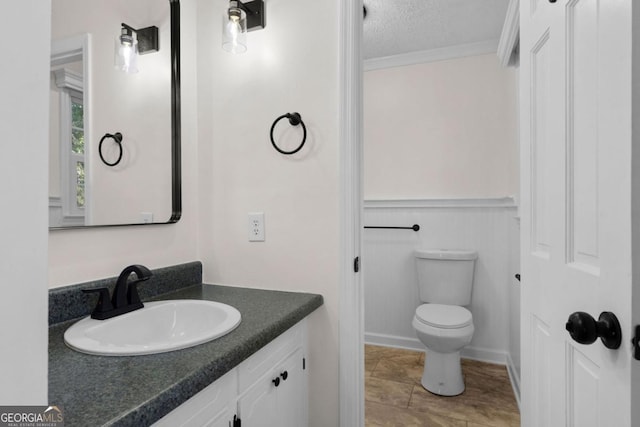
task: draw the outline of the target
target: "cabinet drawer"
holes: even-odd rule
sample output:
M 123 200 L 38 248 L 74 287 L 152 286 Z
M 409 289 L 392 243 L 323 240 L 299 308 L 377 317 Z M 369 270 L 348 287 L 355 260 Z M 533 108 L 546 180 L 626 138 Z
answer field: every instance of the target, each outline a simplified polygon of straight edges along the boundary
M 303 320 L 285 332 L 249 358 L 238 367 L 239 392 L 241 393 L 258 380 L 262 376 L 269 372 L 286 357 L 297 349 L 304 346 L 304 334 L 306 330 L 306 321 Z

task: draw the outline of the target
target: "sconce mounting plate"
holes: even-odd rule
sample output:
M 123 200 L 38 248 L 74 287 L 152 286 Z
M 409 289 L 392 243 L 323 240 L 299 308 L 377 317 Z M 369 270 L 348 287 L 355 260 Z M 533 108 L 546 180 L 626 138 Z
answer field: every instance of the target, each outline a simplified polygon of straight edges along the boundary
M 121 26 L 131 31 L 136 33 L 138 44 L 138 53 L 143 54 L 155 52 L 159 51 L 159 31 L 157 26 L 151 26 L 140 29 L 136 29 L 122 22 Z
M 262 29 L 266 26 L 265 20 L 264 5 L 264 0 L 254 0 L 244 3 L 238 0 L 238 6 L 245 11 L 247 19 L 247 31 L 252 31 Z
M 138 48 L 140 54 L 155 52 L 159 51 L 159 32 L 157 26 L 152 26 L 137 30 Z

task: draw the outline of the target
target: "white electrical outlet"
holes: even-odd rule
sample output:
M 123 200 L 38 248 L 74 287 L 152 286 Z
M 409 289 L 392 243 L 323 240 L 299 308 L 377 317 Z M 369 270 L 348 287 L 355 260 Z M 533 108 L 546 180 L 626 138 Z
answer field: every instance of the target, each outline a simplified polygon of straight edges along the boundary
M 248 224 L 249 242 L 258 242 L 265 241 L 265 231 L 264 212 L 250 212 L 248 215 Z
M 153 213 L 151 212 L 141 212 L 141 219 L 142 223 L 153 223 Z

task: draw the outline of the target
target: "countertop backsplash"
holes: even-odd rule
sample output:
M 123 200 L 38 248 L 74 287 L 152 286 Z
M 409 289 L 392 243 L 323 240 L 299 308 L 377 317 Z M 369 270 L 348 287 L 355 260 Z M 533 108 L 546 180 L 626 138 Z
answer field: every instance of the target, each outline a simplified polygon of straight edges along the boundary
M 119 272 L 113 277 L 102 279 L 56 288 L 49 290 L 49 326 L 65 321 L 89 315 L 97 303 L 97 295 L 88 295 L 81 292 L 82 289 L 91 289 L 107 287 L 112 294 Z M 140 298 L 144 301 L 159 295 L 175 291 L 188 286 L 202 283 L 202 264 L 198 261 L 186 263 L 152 270 L 153 275 L 149 280 L 142 283 L 137 287 Z

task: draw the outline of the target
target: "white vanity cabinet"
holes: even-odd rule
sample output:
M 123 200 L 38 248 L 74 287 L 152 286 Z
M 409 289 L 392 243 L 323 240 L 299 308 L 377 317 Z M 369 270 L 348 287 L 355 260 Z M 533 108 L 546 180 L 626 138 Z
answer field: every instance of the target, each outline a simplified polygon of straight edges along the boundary
M 169 427 L 181 426 L 186 427 L 230 427 L 229 420 L 233 420 L 236 413 L 237 373 L 235 369 L 226 374 L 171 412 L 154 424 L 154 426 Z
M 303 367 L 303 360 L 302 349 L 298 349 L 264 376 L 252 386 L 240 395 L 238 399 L 238 408 L 239 416 L 242 421 L 242 427 L 280 426 L 285 427 L 298 427 L 306 424 L 306 393 L 299 391 L 306 390 L 306 377 Z
M 282 427 L 299 427 L 307 425 L 308 391 L 306 361 L 306 352 L 307 332 L 305 319 L 285 332 L 232 370 L 158 421 L 154 426 L 159 427 L 174 427 L 178 426 L 191 427 L 234 427 L 238 425 L 249 427 L 277 426 Z M 234 425 L 234 418 L 241 420 Z

